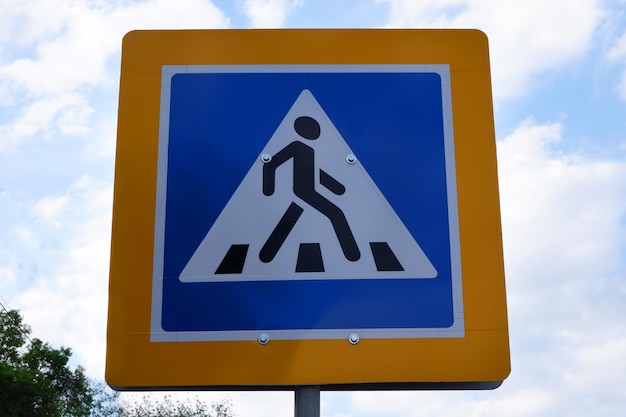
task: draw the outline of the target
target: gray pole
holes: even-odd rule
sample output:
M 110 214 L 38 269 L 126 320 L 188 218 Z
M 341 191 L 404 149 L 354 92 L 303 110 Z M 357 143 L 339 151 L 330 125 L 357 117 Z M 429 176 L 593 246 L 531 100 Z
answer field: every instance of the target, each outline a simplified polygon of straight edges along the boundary
M 295 417 L 320 417 L 320 386 L 300 386 L 295 388 Z

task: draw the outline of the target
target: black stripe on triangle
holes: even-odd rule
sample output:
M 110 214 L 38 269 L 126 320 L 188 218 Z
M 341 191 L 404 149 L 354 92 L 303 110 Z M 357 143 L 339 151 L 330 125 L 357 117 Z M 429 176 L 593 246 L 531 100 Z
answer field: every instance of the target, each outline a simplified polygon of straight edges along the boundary
M 373 257 L 378 271 L 404 271 L 404 269 L 395 255 L 389 246 L 387 242 L 370 242 L 370 246 Z
M 320 245 L 319 243 L 301 243 L 299 247 L 297 263 L 296 268 L 296 272 L 324 272 L 324 268 Z
M 215 274 L 242 274 L 243 269 L 249 246 L 248 244 L 232 244 L 215 272 Z

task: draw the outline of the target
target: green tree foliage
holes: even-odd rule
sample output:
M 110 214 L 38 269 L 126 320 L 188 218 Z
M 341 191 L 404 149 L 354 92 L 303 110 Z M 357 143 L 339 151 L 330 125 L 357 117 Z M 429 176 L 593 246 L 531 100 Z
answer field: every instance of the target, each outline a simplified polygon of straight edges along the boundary
M 230 402 L 225 400 L 208 404 L 197 398 L 193 400 L 175 400 L 167 395 L 160 400 L 155 400 L 145 395 L 140 402 L 120 401 L 119 394 L 100 382 L 95 382 L 87 378 L 82 367 L 71 369 L 68 364 L 72 351 L 68 348 L 55 349 L 38 339 L 30 337 L 31 330 L 24 322 L 18 311 L 2 309 L 0 313 L 0 417 L 234 417 Z
M 8 417 L 88 417 L 94 404 L 92 385 L 81 367 L 72 370 L 68 365 L 72 350 L 66 348 L 55 349 L 38 339 L 30 339 L 30 328 L 23 323 L 21 315 L 15 310 L 2 310 L 0 314 L 0 416 Z
M 103 382 L 96 382 L 92 381 L 92 386 L 93 402 L 90 417 L 121 417 L 123 410 L 119 401 L 119 393 L 111 389 Z
M 145 395 L 141 401 L 130 403 L 124 402 L 119 417 L 231 417 L 234 415 L 231 408 L 231 403 L 226 400 L 214 402 L 209 405 L 198 398 L 185 400 L 174 400 L 171 396 L 167 395 L 157 402 Z
M 193 398 L 175 399 L 170 395 L 166 395 L 158 399 L 145 395 L 140 400 L 120 399 L 118 393 L 113 391 L 102 383 L 95 383 L 94 388 L 94 403 L 90 417 L 234 417 L 231 401 L 223 400 L 208 404 L 197 397 Z

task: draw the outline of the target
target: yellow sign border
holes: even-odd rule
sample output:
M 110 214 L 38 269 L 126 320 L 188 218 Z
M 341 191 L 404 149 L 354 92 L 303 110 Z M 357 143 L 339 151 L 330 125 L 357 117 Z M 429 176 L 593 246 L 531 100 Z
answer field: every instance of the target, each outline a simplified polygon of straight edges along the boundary
M 106 373 L 107 382 L 118 389 L 197 388 L 291 389 L 295 385 L 320 385 L 328 387 L 406 386 L 455 387 L 494 388 L 509 375 L 510 363 L 492 99 L 487 37 L 476 30 L 277 29 L 273 30 L 223 30 L 133 31 L 123 39 L 110 273 Z M 261 64 L 449 64 L 452 89 L 452 107 L 456 162 L 465 324 L 465 338 L 371 339 L 352 345 L 343 340 L 276 340 L 265 346 L 253 341 L 205 342 L 150 342 L 153 253 L 162 65 L 257 65 Z

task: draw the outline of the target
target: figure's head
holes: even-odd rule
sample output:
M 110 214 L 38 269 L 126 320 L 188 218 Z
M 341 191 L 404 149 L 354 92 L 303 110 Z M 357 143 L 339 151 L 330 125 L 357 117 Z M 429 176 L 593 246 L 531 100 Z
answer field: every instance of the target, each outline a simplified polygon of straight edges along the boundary
M 318 122 L 314 119 L 310 117 L 306 116 L 301 116 L 296 119 L 294 123 L 294 128 L 297 133 L 302 137 L 306 139 L 313 140 L 318 139 L 320 135 L 320 126 Z

